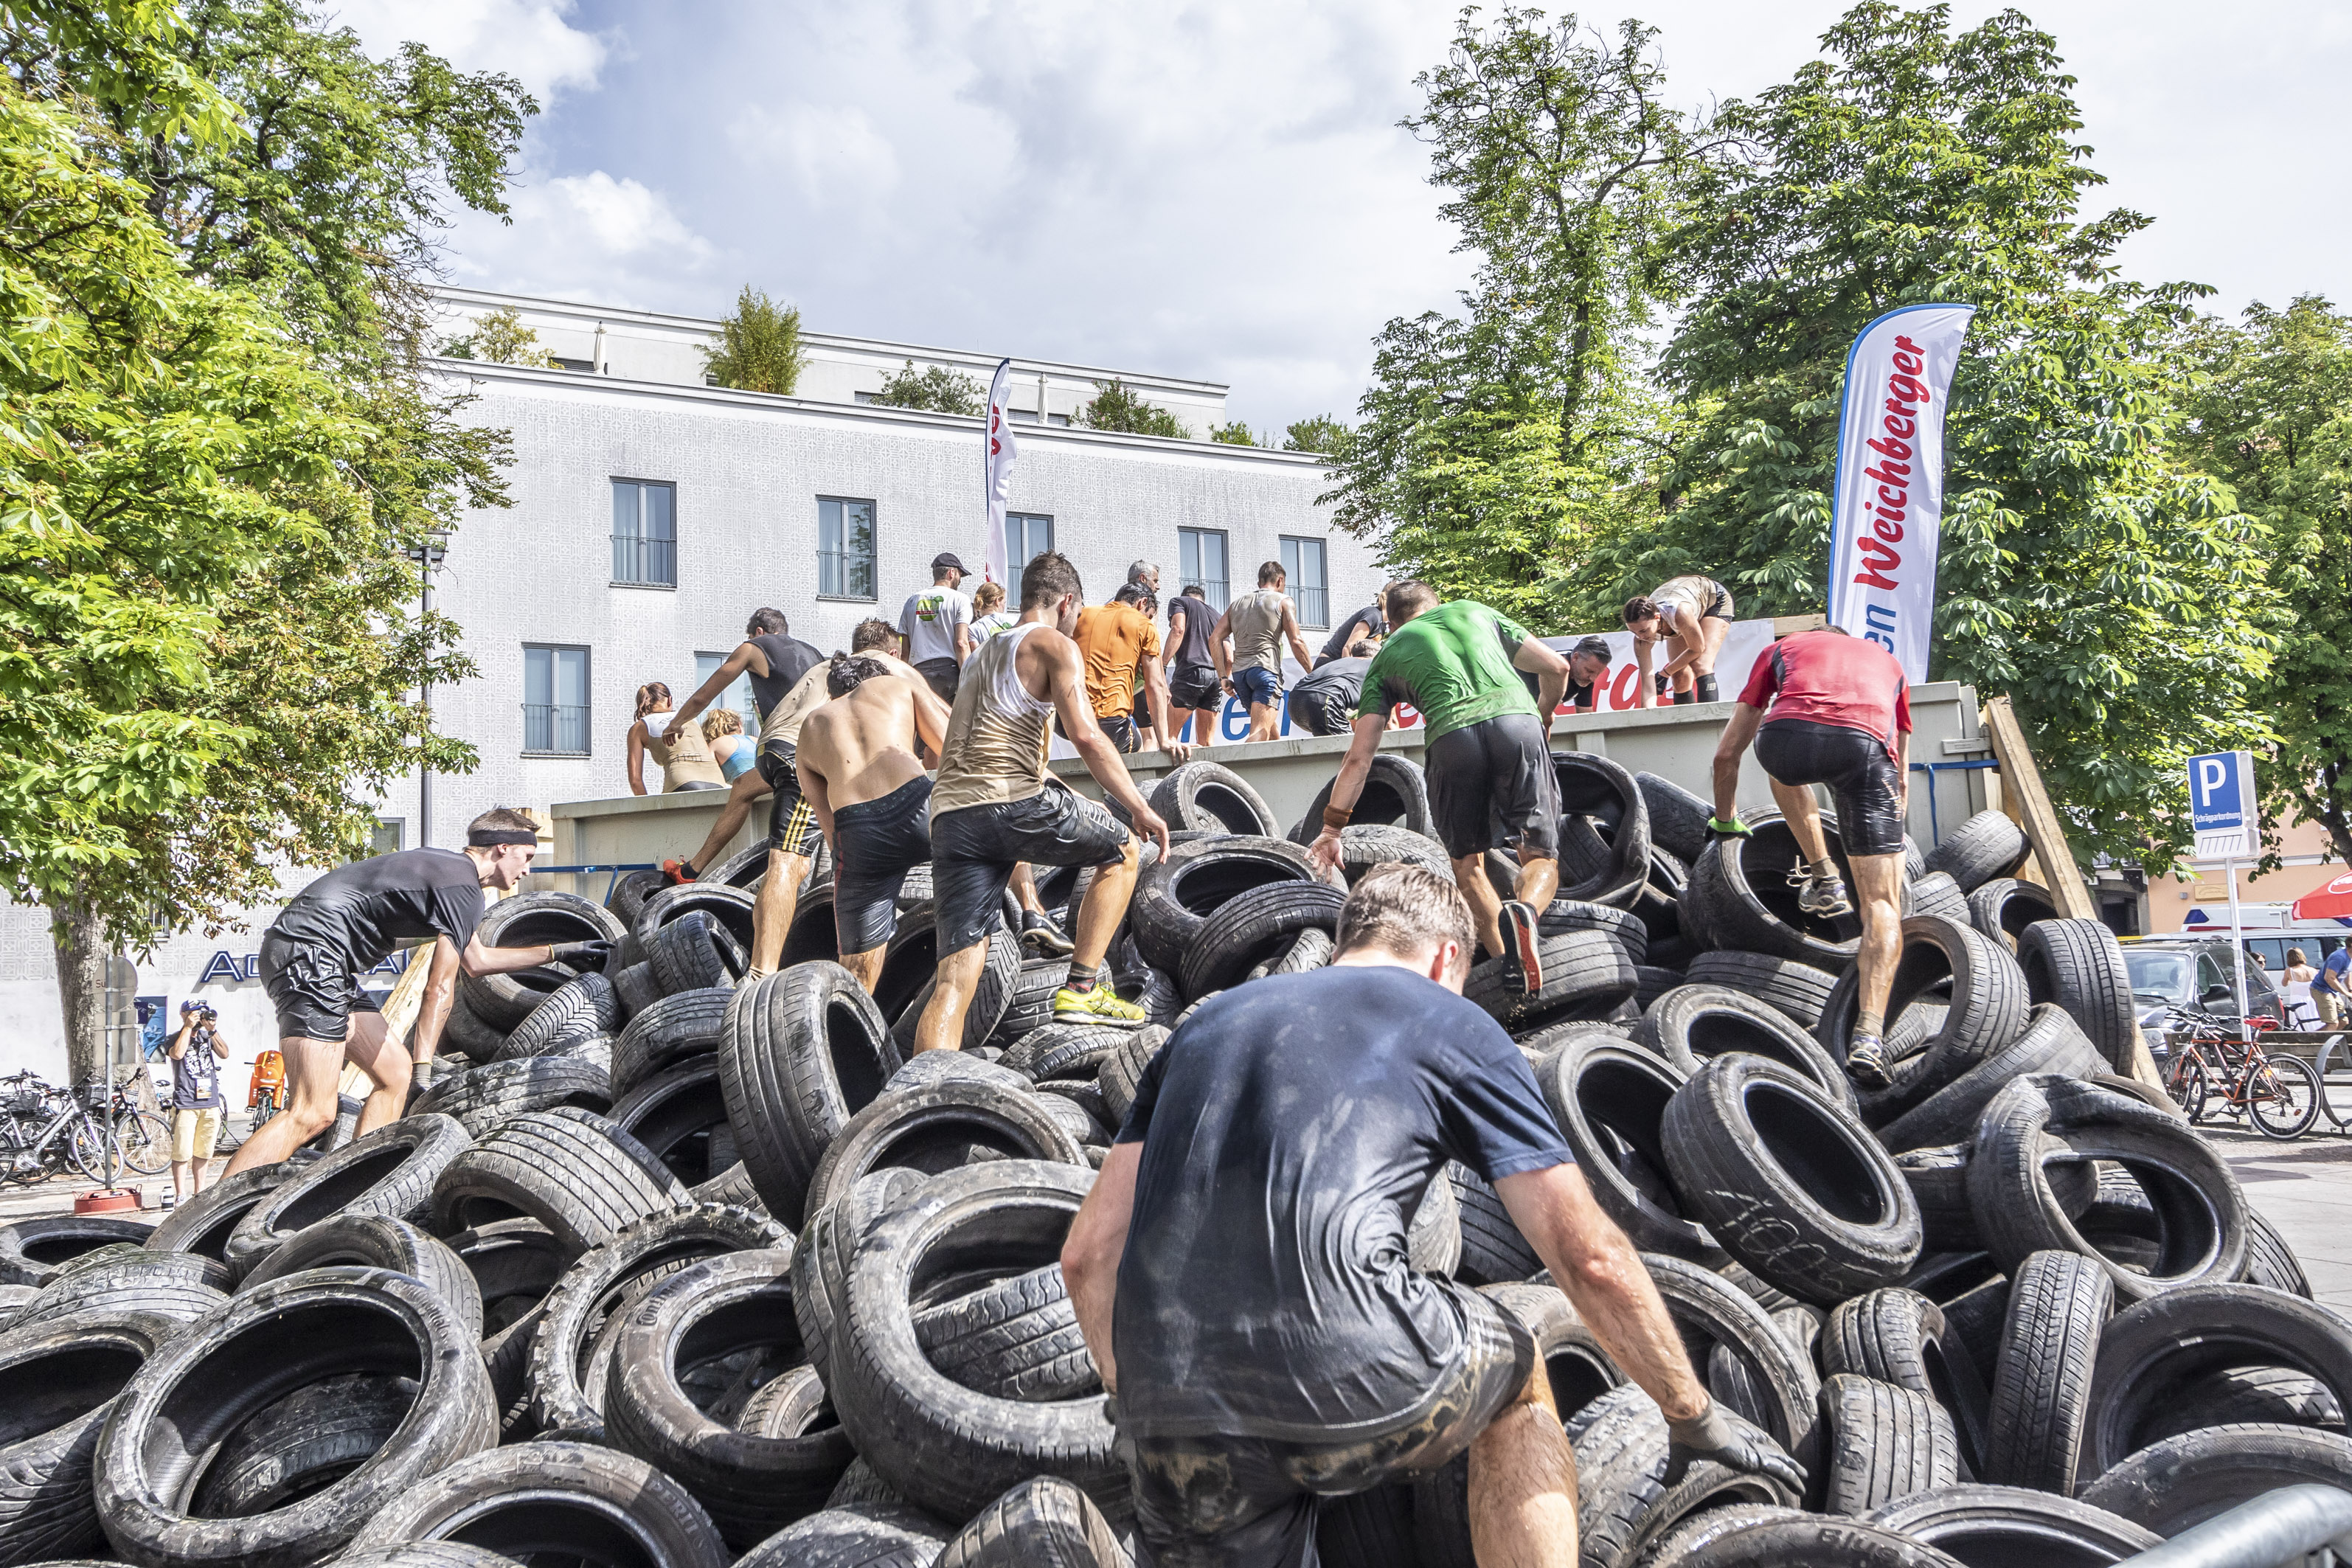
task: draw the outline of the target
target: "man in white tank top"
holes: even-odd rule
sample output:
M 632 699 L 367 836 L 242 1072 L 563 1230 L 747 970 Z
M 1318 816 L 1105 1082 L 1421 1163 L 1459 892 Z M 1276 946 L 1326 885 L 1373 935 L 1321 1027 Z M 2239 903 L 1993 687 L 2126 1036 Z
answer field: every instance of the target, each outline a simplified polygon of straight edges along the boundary
M 1310 668 L 1313 661 L 1297 621 L 1292 604 L 1284 592 L 1287 576 L 1279 561 L 1267 561 L 1259 569 L 1255 592 L 1234 598 L 1210 635 L 1211 650 L 1229 694 L 1241 698 L 1249 708 L 1250 726 L 1245 740 L 1253 742 L 1276 739 L 1283 701 L 1280 651 L 1286 638 L 1302 670 Z
M 1135 837 L 1112 811 L 1168 852 L 1168 829 L 1130 781 L 1120 755 L 1097 724 L 1074 632 L 1084 598 L 1078 575 L 1064 555 L 1050 551 L 1031 560 L 1023 572 L 1020 620 L 984 642 L 961 674 L 929 800 L 938 968 L 934 993 L 917 1026 L 916 1050 L 961 1048 L 966 1010 L 984 970 L 988 940 L 1002 923 L 1001 899 L 1017 867 L 1024 863 L 1097 868 L 1077 915 L 1068 981 L 1053 1000 L 1056 1019 L 1141 1024 L 1142 1011 L 1117 996 L 1102 966 L 1111 940 L 1126 911 L 1139 864 Z M 1104 790 L 1112 810 L 1082 799 L 1046 774 L 1048 721 L 1055 718 Z

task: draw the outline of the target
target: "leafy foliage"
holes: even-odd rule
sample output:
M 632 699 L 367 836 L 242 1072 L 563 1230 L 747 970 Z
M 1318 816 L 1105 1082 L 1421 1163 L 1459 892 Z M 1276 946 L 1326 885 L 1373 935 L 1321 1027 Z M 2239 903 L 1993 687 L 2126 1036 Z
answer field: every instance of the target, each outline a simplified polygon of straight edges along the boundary
M 1183 439 L 1190 434 L 1171 411 L 1148 400 L 1116 378 L 1107 383 L 1096 382 L 1096 395 L 1078 409 L 1072 423 L 1085 428 Z
M 9 295 L 0 361 L 0 437 L 13 468 L 0 485 L 0 875 L 13 896 L 52 904 L 63 974 L 115 931 L 139 944 L 159 901 L 173 927 L 217 926 L 244 907 L 274 901 L 284 864 L 330 865 L 369 840 L 375 797 L 421 762 L 446 772 L 471 765 L 471 748 L 433 734 L 411 689 L 470 674 L 447 621 L 415 616 L 410 550 L 453 527 L 462 507 L 499 504 L 503 435 L 461 425 L 462 400 L 437 395 L 420 369 L 425 270 L 447 194 L 492 212 L 529 98 L 505 78 L 461 76 L 419 49 L 381 63 L 280 0 L 102 7 L 33 0 L 1 8 L 0 285 Z M 68 1037 L 79 1056 L 90 1051 L 68 985 Z
M 2269 528 L 2270 580 L 2281 605 L 2281 646 L 2262 700 L 2276 733 L 2275 750 L 2256 756 L 2273 831 L 2284 810 L 2326 828 L 2338 859 L 2352 864 L 2352 321 L 2318 296 L 2305 295 L 2281 310 L 2257 303 L 2245 311 L 2242 326 L 2205 317 L 2186 333 L 2185 347 L 2204 377 L 2186 401 L 2195 425 L 2183 445 L 2200 468 L 2233 486 L 2239 503 Z
M 1212 442 L 1249 447 L 1261 445 L 1245 421 L 1236 420 L 1229 423 L 1211 426 L 1209 437 Z
M 900 371 L 885 377 L 881 389 L 870 398 L 874 404 L 954 415 L 979 416 L 985 412 L 987 390 L 976 378 L 941 366 L 929 366 L 919 373 L 908 359 Z
M 446 342 L 439 352 L 446 356 L 542 368 L 555 368 L 555 358 L 541 346 L 536 331 L 525 325 L 515 309 L 505 308 L 484 314 L 476 321 L 473 332 Z
M 797 307 L 779 306 L 747 284 L 741 289 L 734 313 L 722 321 L 715 347 L 703 349 L 707 373 L 724 387 L 782 395 L 792 395 L 805 367 L 806 356 L 801 342 L 801 317 Z
M 1284 450 L 1307 452 L 1329 456 L 1339 456 L 1345 452 L 1350 433 L 1347 426 L 1328 414 L 1291 422 L 1286 428 L 1283 443 Z
M 1431 146 L 1433 183 L 1452 194 L 1442 210 L 1480 262 L 1458 318 L 1432 313 L 1390 321 L 1376 340 L 1373 382 L 1359 405 L 1360 424 L 1336 439 L 1337 485 L 1328 497 L 1341 525 L 1380 544 L 1393 568 L 1424 577 L 1446 594 L 1480 597 L 1551 623 L 1563 580 L 1603 518 L 1637 510 L 1661 401 L 1641 374 L 1644 335 L 1673 279 L 1664 235 L 1678 184 L 1692 163 L 1716 155 L 1717 142 L 1665 106 L 1650 29 L 1627 22 L 1614 42 L 1535 12 L 1506 8 L 1490 27 L 1463 11 L 1446 64 L 1416 79 L 1425 107 L 1403 123 Z
M 2262 528 L 2175 450 L 2188 369 L 2170 346 L 2194 288 L 2144 289 L 2115 279 L 2107 258 L 2147 218 L 2125 210 L 2078 222 L 2081 195 L 2101 181 L 2073 138 L 2081 124 L 2053 38 L 2011 12 L 1953 35 L 1943 6 L 1910 12 L 1876 0 L 1854 8 L 1824 36 L 1827 54 L 1751 102 L 1725 104 L 1716 121 L 1746 153 L 1696 168 L 1677 246 L 1696 292 L 1662 362 L 1664 379 L 1696 415 L 1666 485 L 1684 503 L 1595 554 L 1601 602 L 1688 565 L 1731 584 L 1753 614 L 1817 609 L 1825 573 L 1839 395 L 1846 347 L 1870 319 L 1905 303 L 1952 300 L 1979 307 L 1949 399 L 1946 511 L 1932 674 L 2011 695 L 2085 847 L 2165 862 L 2188 838 L 2178 807 L 2182 762 L 2190 752 L 2259 741 L 2265 728 L 2255 700 L 2272 650 Z

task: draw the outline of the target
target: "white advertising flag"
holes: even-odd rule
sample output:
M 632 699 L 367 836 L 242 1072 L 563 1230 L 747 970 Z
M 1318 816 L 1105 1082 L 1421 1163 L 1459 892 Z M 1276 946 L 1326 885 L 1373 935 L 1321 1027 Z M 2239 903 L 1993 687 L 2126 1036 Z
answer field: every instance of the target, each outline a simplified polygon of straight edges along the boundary
M 1017 455 L 1017 444 L 1009 417 L 1010 359 L 1000 362 L 991 384 L 984 434 L 983 468 L 988 525 L 983 563 L 984 580 L 1002 583 L 1007 581 L 1008 563 L 1006 516 L 1011 472 Z
M 1858 335 L 1847 359 L 1837 458 L 1827 613 L 1830 623 L 1888 649 L 1915 685 L 1927 679 L 1944 480 L 1944 425 L 1948 389 L 1973 306 L 1932 304 L 1906 307 L 1877 318 Z

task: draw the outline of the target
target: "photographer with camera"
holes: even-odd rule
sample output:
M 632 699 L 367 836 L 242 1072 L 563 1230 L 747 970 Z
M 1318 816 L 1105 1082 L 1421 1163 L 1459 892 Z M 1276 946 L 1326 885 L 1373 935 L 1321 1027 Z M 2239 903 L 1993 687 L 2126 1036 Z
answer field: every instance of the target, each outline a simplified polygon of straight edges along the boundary
M 166 1052 L 173 1065 L 172 1131 L 172 1169 L 175 1205 L 195 1196 L 215 1148 L 225 1115 L 225 1103 L 218 1082 L 219 1063 L 230 1056 L 230 1047 L 218 1028 L 216 1013 L 209 1003 L 192 999 L 180 1004 L 181 1026 Z

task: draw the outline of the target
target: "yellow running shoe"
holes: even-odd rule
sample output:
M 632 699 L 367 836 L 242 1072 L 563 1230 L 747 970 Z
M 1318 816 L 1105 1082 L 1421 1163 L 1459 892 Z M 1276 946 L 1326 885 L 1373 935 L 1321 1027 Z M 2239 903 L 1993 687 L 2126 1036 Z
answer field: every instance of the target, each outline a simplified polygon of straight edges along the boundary
M 1140 1007 L 1120 998 L 1108 984 L 1101 984 L 1083 992 L 1066 987 L 1057 990 L 1053 1000 L 1053 1017 L 1057 1021 L 1130 1025 L 1141 1025 L 1147 1016 Z

